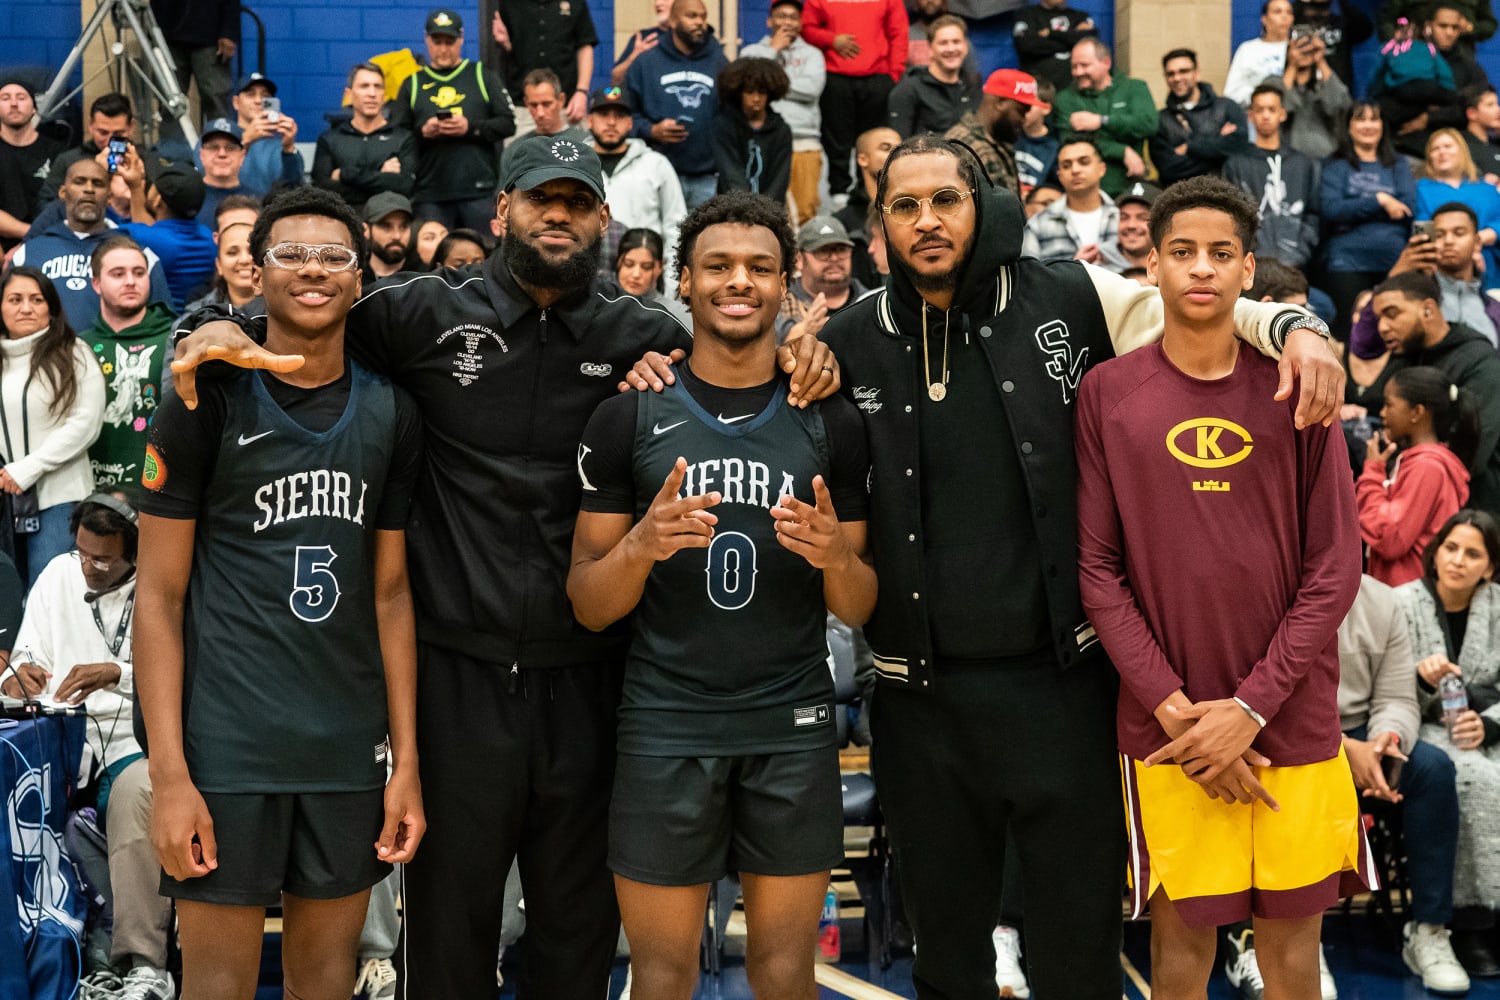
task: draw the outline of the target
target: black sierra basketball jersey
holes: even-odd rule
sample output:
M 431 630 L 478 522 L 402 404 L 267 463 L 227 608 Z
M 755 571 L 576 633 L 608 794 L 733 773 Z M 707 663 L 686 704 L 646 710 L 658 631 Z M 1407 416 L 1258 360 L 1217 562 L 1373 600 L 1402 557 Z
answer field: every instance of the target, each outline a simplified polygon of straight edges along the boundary
M 387 381 L 351 363 L 350 395 L 342 417 L 326 433 L 311 432 L 281 411 L 256 370 L 237 373 L 224 381 L 226 415 L 212 476 L 203 491 L 185 619 L 184 739 L 189 771 L 199 790 L 218 792 L 357 791 L 384 785 L 387 726 L 384 673 L 374 604 L 374 521 L 393 456 L 396 434 L 395 392 Z
M 689 463 L 681 495 L 721 492 L 722 502 L 710 510 L 719 518 L 709 547 L 684 549 L 654 566 L 635 612 L 619 727 L 619 750 L 642 755 L 718 756 L 773 753 L 822 747 L 834 742 L 833 685 L 827 662 L 822 573 L 778 543 L 770 511 L 785 494 L 813 504 L 812 477 L 829 472 L 829 448 L 819 407 L 802 410 L 786 405 L 786 383 L 782 378 L 765 410 L 747 420 L 726 425 L 705 410 L 680 384 L 639 395 L 633 465 L 638 517 L 643 516 L 680 455 Z

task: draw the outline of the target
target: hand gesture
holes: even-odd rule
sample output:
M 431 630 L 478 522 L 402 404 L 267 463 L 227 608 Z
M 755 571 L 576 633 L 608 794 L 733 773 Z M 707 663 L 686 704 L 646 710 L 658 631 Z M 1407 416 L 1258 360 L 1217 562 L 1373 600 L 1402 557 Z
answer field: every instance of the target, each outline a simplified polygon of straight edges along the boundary
M 1418 663 L 1417 670 L 1420 677 L 1427 684 L 1435 689 L 1442 677 L 1450 673 L 1461 676 L 1462 672 L 1458 664 L 1452 663 L 1444 654 L 1436 654 L 1425 658 Z
M 576 123 L 582 120 L 588 114 L 588 103 L 586 95 L 580 91 L 574 93 L 567 103 L 566 108 L 566 114 L 569 121 Z
M 58 687 L 54 695 L 55 700 L 77 704 L 93 692 L 118 683 L 121 677 L 121 668 L 116 662 L 100 662 L 75 665 Z
M 814 568 L 824 570 L 834 567 L 853 555 L 853 551 L 841 529 L 824 478 L 818 474 L 812 480 L 816 505 L 810 505 L 792 496 L 782 496 L 778 506 L 771 509 L 778 541 L 784 548 L 803 557 Z
M 1366 463 L 1376 463 L 1384 468 L 1397 451 L 1396 443 L 1390 441 L 1386 435 L 1378 431 L 1367 441 L 1367 448 Z
M 661 36 L 655 27 L 642 29 L 636 33 L 634 47 L 632 51 L 632 59 L 644 52 L 656 47 Z
M 1227 803 L 1251 804 L 1258 799 L 1275 811 L 1279 811 L 1279 805 L 1255 776 L 1249 765 L 1242 759 L 1234 759 L 1214 781 L 1201 783 L 1204 793 L 1210 797 Z
M 0 490 L 9 494 L 19 496 L 24 492 L 23 488 L 16 482 L 11 474 L 4 468 L 0 468 Z
M 297 123 L 290 115 L 282 114 L 274 127 L 275 132 L 280 135 L 283 151 L 289 153 L 295 151 L 295 141 L 297 133 Z
M 1412 213 L 1411 209 L 1403 202 L 1386 192 L 1377 192 L 1376 198 L 1380 205 L 1386 212 L 1390 219 L 1395 220 L 1410 217 Z
M 687 467 L 686 459 L 679 456 L 645 515 L 630 531 L 626 541 L 652 561 L 662 562 L 684 548 L 706 548 L 712 542 L 717 516 L 706 509 L 721 502 L 721 494 L 717 492 L 678 498 Z
M 1146 165 L 1140 154 L 1135 149 L 1127 146 L 1122 157 L 1128 177 L 1144 177 L 1146 173 Z
M 1251 743 L 1260 730 L 1256 722 L 1234 699 L 1219 699 L 1195 703 L 1187 709 L 1168 704 L 1165 711 L 1193 724 L 1187 731 L 1147 758 L 1144 762 L 1148 767 L 1171 760 L 1181 764 L 1190 777 L 1202 784 L 1212 782 L 1234 761 L 1250 750 Z M 1270 762 L 1255 753 L 1252 762 L 1264 766 Z
M 1090 243 L 1079 248 L 1075 255 L 1075 259 L 1083 262 L 1097 264 L 1102 258 L 1102 251 L 1097 243 Z
M 385 173 L 401 173 L 403 168 L 399 158 L 393 155 L 385 160 L 380 167 L 380 172 Z M 337 180 L 337 176 L 333 179 Z
M 1278 368 L 1280 381 L 1274 399 L 1280 401 L 1289 398 L 1295 381 L 1300 378 L 1300 393 L 1294 417 L 1295 427 L 1302 428 L 1318 424 L 1329 427 L 1341 407 L 1344 392 L 1345 372 L 1340 361 L 1323 337 L 1306 327 L 1297 327 L 1287 334 Z
M 1081 132 L 1088 131 L 1097 131 L 1102 125 L 1102 117 L 1097 113 L 1086 111 L 1074 111 L 1069 117 L 1069 123 L 1072 130 Z
M 233 59 L 237 51 L 237 45 L 234 40 L 227 38 L 218 38 L 216 45 L 216 58 L 221 61 L 226 63 Z
M 854 59 L 860 54 L 861 48 L 853 34 L 838 34 L 833 41 L 833 48 L 838 55 L 845 59 Z
M 374 846 L 379 859 L 391 863 L 404 863 L 411 860 L 426 830 L 426 824 L 421 795 L 420 781 L 415 767 L 405 767 L 397 765 L 384 791 L 384 822 L 379 836 Z
M 657 142 L 670 144 L 684 141 L 687 137 L 687 128 L 674 119 L 668 118 L 653 124 L 650 131 L 651 137 Z
M 201 795 L 188 777 L 167 782 L 153 782 L 151 838 L 163 870 L 173 878 L 181 881 L 205 875 L 217 868 L 217 848 L 212 818 Z
M 174 377 L 174 389 L 189 409 L 197 407 L 196 382 L 196 368 L 208 360 L 222 360 L 240 368 L 261 368 L 278 372 L 296 371 L 304 364 L 302 355 L 275 355 L 251 340 L 236 324 L 222 320 L 209 323 L 178 341 L 174 361 L 170 364 Z M 4 488 L 3 470 L 0 470 L 0 488 Z
M 493 40 L 507 52 L 512 51 L 512 43 L 508 31 L 500 14 L 497 10 L 492 19 L 491 27 Z
M 1343 745 L 1357 789 L 1366 797 L 1377 798 L 1394 803 L 1401 801 L 1401 795 L 1391 788 L 1386 779 L 1383 764 L 1384 757 L 1388 755 L 1406 759 L 1399 751 L 1399 737 L 1392 733 L 1380 733 L 1373 741 L 1362 741 L 1347 736 L 1343 737 Z
M 837 391 L 840 385 L 837 361 L 826 344 L 814 337 L 805 336 L 785 343 L 777 349 L 777 361 L 782 371 L 790 375 L 787 403 L 804 409 L 811 402 L 827 397 Z
M 672 365 L 681 361 L 687 357 L 686 352 L 679 348 L 664 356 L 656 352 L 649 352 L 635 364 L 618 385 L 618 389 L 622 392 L 631 389 L 642 391 L 649 390 L 661 393 L 665 386 L 675 382 L 675 376 L 671 369 Z
M 815 297 L 801 321 L 795 325 L 799 336 L 811 336 L 816 337 L 828 320 L 828 311 L 825 293 L 819 292 Z
M 1417 271 L 1430 275 L 1435 272 L 1437 264 L 1437 252 L 1435 242 L 1429 237 L 1422 234 L 1413 234 L 1395 263 L 1389 273 L 1393 275 L 1406 271 Z

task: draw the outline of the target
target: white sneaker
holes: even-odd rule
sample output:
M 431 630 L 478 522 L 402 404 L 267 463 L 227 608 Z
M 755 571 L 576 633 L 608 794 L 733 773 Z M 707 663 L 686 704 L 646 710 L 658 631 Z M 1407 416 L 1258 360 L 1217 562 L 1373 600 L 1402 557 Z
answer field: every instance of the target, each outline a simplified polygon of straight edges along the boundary
M 173 1000 L 176 995 L 173 982 L 166 971 L 149 966 L 138 966 L 127 973 L 123 981 L 123 986 L 118 996 L 120 1000 Z
M 1338 993 L 1336 985 L 1326 959 L 1326 953 L 1320 943 L 1319 956 L 1319 969 L 1321 1000 L 1338 1000 Z
M 1020 958 L 1020 940 L 1018 930 L 1004 925 L 999 925 L 992 931 L 996 958 L 996 981 L 999 996 L 1024 1000 L 1030 996 L 1030 990 Z
M 1243 1000 L 1262 1000 L 1264 989 L 1263 981 L 1255 954 L 1253 929 L 1246 929 L 1240 932 L 1227 935 L 1230 947 L 1224 970 L 1229 984 Z
M 124 982 L 112 969 L 107 968 L 93 972 L 79 981 L 77 992 L 77 1000 L 117 1000 Z
M 1469 976 L 1455 956 L 1449 940 L 1450 932 L 1446 927 L 1432 924 L 1409 922 L 1403 928 L 1402 958 L 1409 970 L 1420 977 L 1425 988 L 1434 993 L 1456 995 L 1467 993 L 1470 988 Z
M 353 992 L 356 996 L 364 996 L 369 1000 L 393 1000 L 396 994 L 397 975 L 391 959 L 368 958 L 364 961 L 360 969 Z

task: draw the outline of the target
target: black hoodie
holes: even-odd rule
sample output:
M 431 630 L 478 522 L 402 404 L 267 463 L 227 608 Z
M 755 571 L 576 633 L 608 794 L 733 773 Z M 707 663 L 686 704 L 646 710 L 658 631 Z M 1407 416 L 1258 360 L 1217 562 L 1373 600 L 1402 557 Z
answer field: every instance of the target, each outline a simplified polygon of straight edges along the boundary
M 1464 324 L 1450 324 L 1448 335 L 1436 344 L 1399 359 L 1403 366 L 1433 366 L 1443 371 L 1450 381 L 1473 394 L 1479 411 L 1480 437 L 1471 474 L 1469 506 L 1490 511 L 1500 510 L 1500 419 L 1500 357 L 1487 337 Z
M 714 161 L 718 176 L 717 192 L 744 191 L 765 195 L 779 202 L 785 201 L 789 184 L 793 149 L 793 138 L 790 126 L 773 110 L 768 110 L 764 124 L 758 128 L 751 125 L 740 108 L 725 106 L 720 109 L 713 122 Z

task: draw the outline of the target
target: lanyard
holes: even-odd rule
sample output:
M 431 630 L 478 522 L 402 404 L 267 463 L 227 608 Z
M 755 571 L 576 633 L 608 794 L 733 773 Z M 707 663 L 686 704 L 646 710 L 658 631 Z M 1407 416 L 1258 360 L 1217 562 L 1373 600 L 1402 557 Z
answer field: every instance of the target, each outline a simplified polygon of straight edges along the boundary
M 6 410 L 3 404 L 3 398 L 0 398 L 0 431 L 3 431 L 5 443 L 4 464 L 8 463 L 29 454 L 29 414 L 27 410 L 27 399 L 31 382 L 36 370 L 30 369 L 23 385 L 21 404 L 23 446 L 24 450 L 20 456 L 14 452 L 10 437 L 10 432 Z
M 134 591 L 127 597 L 119 619 L 113 640 L 110 639 L 104 625 L 97 600 L 90 605 L 95 623 L 101 635 L 109 645 L 112 656 L 118 656 L 122 647 L 133 616 Z

